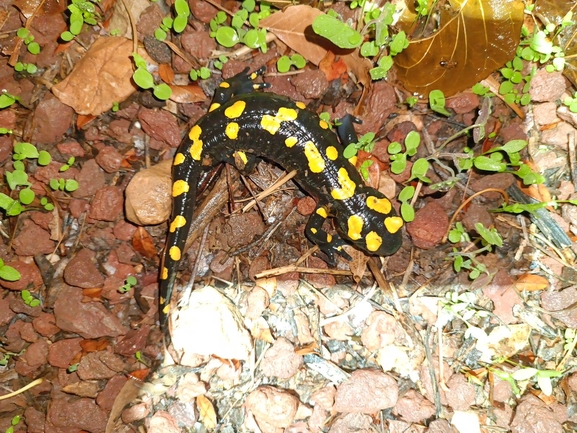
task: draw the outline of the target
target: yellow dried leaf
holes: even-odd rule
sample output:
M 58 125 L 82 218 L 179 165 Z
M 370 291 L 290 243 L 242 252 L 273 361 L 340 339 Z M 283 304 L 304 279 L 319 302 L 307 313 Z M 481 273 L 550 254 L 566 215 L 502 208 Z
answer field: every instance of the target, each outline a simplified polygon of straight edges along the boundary
M 547 288 L 549 284 L 548 280 L 538 275 L 530 274 L 523 274 L 514 284 L 515 289 L 519 291 L 536 291 L 543 290 Z
M 211 402 L 203 395 L 199 395 L 196 399 L 197 406 L 199 411 L 199 418 L 207 430 L 214 429 L 217 425 L 217 420 L 215 411 L 213 406 Z

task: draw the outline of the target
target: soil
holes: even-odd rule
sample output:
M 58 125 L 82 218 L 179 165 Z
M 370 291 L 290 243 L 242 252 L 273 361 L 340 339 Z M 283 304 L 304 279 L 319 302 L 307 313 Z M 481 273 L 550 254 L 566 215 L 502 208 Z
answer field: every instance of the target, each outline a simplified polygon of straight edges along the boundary
M 111 1 L 98 4 L 106 24 L 87 27 L 69 44 L 59 38 L 67 28 L 65 4 L 48 0 L 34 7 L 8 0 L 0 8 L 0 88 L 20 100 L 0 111 L 0 127 L 11 131 L 0 135 L 0 176 L 4 180 L 15 170 L 15 143 L 28 142 L 52 156 L 48 166 L 28 157 L 24 166 L 36 198 L 17 217 L 2 213 L 0 259 L 21 273 L 19 281 L 0 281 L 0 431 L 29 433 L 236 431 L 289 432 L 472 432 L 555 433 L 577 431 L 577 376 L 576 369 L 577 287 L 574 264 L 577 211 L 569 202 L 541 209 L 537 215 L 492 212 L 503 205 L 531 197 L 541 201 L 576 199 L 575 136 L 577 116 L 559 102 L 575 90 L 562 74 L 539 70 L 531 82 L 532 103 L 523 109 L 525 120 L 495 95 L 482 141 L 466 134 L 447 140 L 477 121 L 485 100 L 469 91 L 447 98 L 449 117 L 434 113 L 423 100 L 410 109 L 404 102 L 409 95 L 391 76 L 366 88 L 366 93 L 346 75 L 347 66 L 335 57 L 322 70 L 310 65 L 297 74 L 277 74 L 276 59 L 288 51 L 284 44 L 272 41 L 267 52 L 246 52 L 197 85 L 187 79 L 191 66 L 204 65 L 217 47 L 207 25 L 218 11 L 206 1 L 189 1 L 193 15 L 181 36 L 172 38 L 173 50 L 151 38 L 166 12 L 159 3 L 130 6 L 143 56 L 153 65 L 156 78 L 171 83 L 174 98 L 162 103 L 149 91 L 134 88 L 130 20 Z M 304 227 L 316 204 L 290 180 L 250 207 L 250 199 L 285 175 L 281 167 L 262 161 L 252 175 L 241 178 L 230 165 L 215 174 L 216 185 L 203 189 L 202 206 L 179 277 L 179 312 L 172 317 L 173 348 L 166 350 L 158 324 L 158 271 L 170 210 L 170 161 L 185 132 L 207 111 L 214 88 L 248 66 L 253 70 L 266 65 L 270 91 L 307 103 L 308 108 L 338 118 L 349 112 L 359 116 L 358 133 L 377 132 L 374 150 L 359 153 L 357 167 L 369 160 L 368 182 L 390 197 L 399 211 L 398 192 L 405 186 L 416 186 L 415 217 L 403 231 L 403 247 L 389 258 L 368 257 L 350 247 L 351 262 L 339 257 L 335 267 L 305 239 Z M 526 188 L 514 174 L 455 169 L 467 146 L 478 154 L 519 138 L 530 143 L 521 155 L 534 171 L 545 176 L 545 184 Z M 411 131 L 420 132 L 421 145 L 402 174 L 391 174 L 390 142 L 403 142 Z M 410 178 L 410 169 L 419 156 L 432 158 L 426 175 L 439 189 Z M 25 25 L 41 47 L 40 55 L 31 55 L 15 32 Z M 479 224 L 497 233 L 502 242 L 489 248 L 477 233 Z M 77 180 L 79 189 L 49 187 L 53 179 Z M 37 65 L 37 73 L 14 72 L 14 60 Z M 21 187 L 11 189 L 5 181 L 0 192 L 15 199 Z M 195 289 L 190 295 L 184 287 L 194 273 Z M 458 223 L 464 235 L 446 239 Z M 116 27 L 128 38 L 105 36 Z M 461 270 L 453 263 L 461 256 Z

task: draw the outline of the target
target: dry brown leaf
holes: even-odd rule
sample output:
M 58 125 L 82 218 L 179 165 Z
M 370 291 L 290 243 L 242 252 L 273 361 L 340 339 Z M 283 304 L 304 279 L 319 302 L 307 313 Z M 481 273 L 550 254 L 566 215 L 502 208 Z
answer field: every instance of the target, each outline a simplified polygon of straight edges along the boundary
M 131 57 L 133 41 L 119 37 L 99 37 L 67 77 L 61 82 L 52 87 L 53 93 L 64 103 L 72 107 L 76 112 L 80 114 L 97 116 L 111 108 L 114 102 L 121 102 L 128 98 L 136 89 L 132 82 L 133 66 Z M 142 50 L 138 53 L 148 61 L 150 60 Z
M 340 56 L 360 82 L 366 85 L 370 82 L 368 72 L 372 65 L 368 60 L 359 56 L 357 51 L 345 51 L 337 47 L 324 38 L 313 32 L 312 23 L 316 17 L 324 13 L 319 10 L 307 5 L 298 5 L 286 8 L 284 11 L 276 13 L 260 21 L 259 25 L 275 35 L 284 43 L 313 64 L 318 65 L 325 57 L 329 50 Z
M 398 79 L 402 81 L 408 90 L 424 95 L 435 89 L 440 89 L 448 96 L 470 87 L 485 78 L 512 58 L 518 45 L 523 17 L 524 3 L 520 0 L 504 0 L 496 2 L 489 0 L 450 0 L 438 10 L 440 27 L 433 35 L 410 43 L 409 47 L 394 57 L 398 73 Z
M 175 102 L 180 103 L 190 103 L 201 102 L 207 99 L 206 95 L 204 93 L 200 87 L 196 84 L 190 84 L 192 85 L 182 86 L 170 85 L 172 92 L 170 99 Z
M 199 412 L 199 418 L 201 422 L 202 422 L 206 429 L 210 430 L 215 428 L 217 424 L 216 414 L 213 406 L 211 402 L 203 395 L 199 395 L 196 399 L 197 404 Z
M 278 38 L 292 49 L 300 54 L 313 64 L 318 65 L 327 53 L 328 41 L 314 33 L 312 27 L 312 23 L 316 17 L 323 14 L 320 10 L 311 7 L 306 5 L 290 6 L 283 11 L 273 14 L 259 22 L 259 26 L 266 29 L 277 36 Z
M 152 238 L 148 232 L 142 227 L 138 227 L 133 236 L 132 243 L 135 251 L 141 254 L 145 257 L 151 259 L 159 255 L 154 245 Z
M 519 291 L 534 291 L 545 290 L 549 285 L 548 280 L 538 275 L 530 274 L 525 274 L 520 276 L 514 284 L 515 289 Z
M 19 9 L 23 16 L 27 19 L 31 18 L 35 12 L 42 2 L 42 0 L 15 0 L 13 3 L 14 6 Z

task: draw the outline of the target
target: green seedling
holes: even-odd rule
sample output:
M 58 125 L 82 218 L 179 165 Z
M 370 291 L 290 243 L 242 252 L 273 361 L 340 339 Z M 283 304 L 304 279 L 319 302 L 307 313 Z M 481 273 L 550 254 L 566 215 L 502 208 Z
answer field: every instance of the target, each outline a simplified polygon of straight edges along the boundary
M 70 169 L 72 165 L 73 165 L 75 161 L 75 157 L 70 157 L 66 163 L 67 164 L 62 165 L 59 170 L 60 172 L 64 172 Z
M 40 47 L 38 43 L 34 41 L 34 36 L 30 33 L 28 29 L 24 28 L 20 28 L 17 32 L 17 36 L 22 39 L 24 43 L 27 47 L 27 49 L 30 53 L 35 55 L 40 53 Z
M 526 164 L 522 162 L 520 153 L 527 145 L 526 140 L 512 140 L 504 145 L 492 148 L 481 155 L 475 157 L 469 147 L 463 150 L 470 156 L 466 158 L 458 158 L 458 164 L 461 170 L 467 170 L 473 167 L 483 171 L 496 172 L 505 172 L 510 173 L 520 178 L 525 185 L 531 185 L 543 183 L 546 179 L 541 175 L 536 173 Z M 507 157 L 508 161 L 506 161 L 505 156 Z
M 20 97 L 13 95 L 10 94 L 3 90 L 1 94 L 0 95 L 0 109 L 3 109 L 9 107 L 20 100 Z
M 26 305 L 30 306 L 31 307 L 35 307 L 40 305 L 40 300 L 33 296 L 29 290 L 22 290 L 21 294 L 22 298 Z
M 559 377 L 563 375 L 562 372 L 555 370 L 542 370 L 531 367 L 524 367 L 512 362 L 508 359 L 507 363 L 521 367 L 512 373 L 511 373 L 492 367 L 486 367 L 491 371 L 500 379 L 508 382 L 511 386 L 512 390 L 517 398 L 521 397 L 521 392 L 518 383 L 521 382 L 525 382 L 535 378 L 539 387 L 545 396 L 551 396 L 553 389 L 551 379 Z
M 205 67 L 201 67 L 200 69 L 196 70 L 191 70 L 189 75 L 191 80 L 195 81 L 199 79 L 207 79 L 210 77 L 211 73 L 210 69 L 209 69 Z
M 118 102 L 114 101 L 111 108 L 111 111 L 114 113 L 118 112 L 120 108 Z
M 172 92 L 171 88 L 166 83 L 156 84 L 152 75 L 147 69 L 147 65 L 145 60 L 141 56 L 136 53 L 132 53 L 133 58 L 136 66 L 136 69 L 132 77 L 135 83 L 141 88 L 146 90 L 149 89 L 153 89 L 154 96 L 160 100 L 166 100 L 171 97 Z
M 267 50 L 266 39 L 266 30 L 258 28 L 259 21 L 264 18 L 270 15 L 270 5 L 261 2 L 259 12 L 255 12 L 256 4 L 254 0 L 245 0 L 242 4 L 240 9 L 232 18 L 229 26 L 225 25 L 228 16 L 223 12 L 218 12 L 214 19 L 210 23 L 210 27 L 211 31 L 210 36 L 215 38 L 218 43 L 226 48 L 230 48 L 239 43 L 243 43 L 248 47 L 252 49 L 259 49 L 265 54 Z M 250 27 L 248 30 L 245 28 L 247 23 Z
M 21 420 L 21 416 L 19 415 L 17 415 L 13 417 L 11 421 L 11 425 L 5 430 L 5 433 L 14 433 L 14 428 L 19 424 Z
M 409 185 L 403 188 L 399 194 L 398 199 L 401 203 L 400 212 L 402 217 L 405 222 L 409 222 L 413 221 L 415 217 L 415 213 L 414 208 L 410 203 L 412 200 L 416 191 L 414 186 Z
M 133 276 L 128 276 L 125 281 L 125 282 L 126 283 L 117 290 L 121 293 L 126 293 L 130 291 L 137 283 L 137 279 Z
M 49 183 L 50 187 L 57 192 L 58 190 L 68 192 L 72 192 L 78 189 L 79 185 L 78 182 L 72 179 L 65 179 L 61 178 L 59 179 L 51 179 Z
M 375 133 L 369 132 L 358 138 L 358 142 L 348 144 L 343 151 L 343 155 L 347 160 L 357 155 L 359 150 L 363 150 L 370 153 L 374 149 L 375 143 Z
M 524 64 L 521 52 L 522 51 L 521 47 L 518 47 L 516 55 L 513 60 L 506 63 L 505 67 L 500 70 L 500 72 L 504 79 L 499 87 L 499 94 L 503 95 L 505 102 L 512 104 L 516 103 L 524 106 L 529 104 L 531 102 L 531 98 L 529 92 L 531 81 L 536 72 L 536 67 L 533 67 L 528 74 L 523 74 Z
M 472 88 L 473 93 L 479 96 L 491 96 L 490 90 L 489 87 L 485 86 L 480 83 L 476 83 Z
M 404 145 L 404 152 L 403 147 L 399 142 L 391 142 L 388 147 L 387 150 L 390 155 L 391 163 L 391 172 L 395 174 L 400 174 L 404 172 L 406 168 L 408 158 L 415 155 L 420 144 L 420 135 L 415 131 L 410 131 L 405 138 Z
M 494 247 L 502 247 L 503 241 L 496 229 L 492 228 L 488 229 L 479 222 L 475 224 L 475 229 L 479 236 L 475 240 L 475 242 L 480 242 L 482 246 L 477 250 L 470 252 L 459 252 L 457 248 L 453 248 L 453 252 L 449 254 L 449 258 L 453 258 L 453 266 L 455 271 L 459 272 L 464 269 L 469 271 L 469 278 L 474 281 L 483 273 L 489 274 L 485 266 L 476 259 L 477 256 L 483 253 L 492 251 Z M 455 243 L 471 242 L 469 235 L 465 230 L 462 224 L 458 222 L 450 232 L 448 238 L 450 242 Z
M 67 368 L 67 372 L 69 373 L 73 373 L 77 371 L 79 366 L 79 363 L 76 363 L 71 365 Z
M 445 107 L 446 106 L 446 102 L 444 94 L 441 90 L 432 90 L 429 94 L 429 103 L 431 110 L 440 114 L 444 115 L 448 117 L 451 115 Z
M 226 55 L 222 55 L 217 58 L 219 59 L 214 60 L 213 64 L 216 69 L 221 70 L 222 70 L 223 66 L 228 62 L 228 57 L 224 56 Z
M 186 27 L 188 20 L 190 16 L 190 9 L 187 0 L 175 0 L 174 5 L 176 15 L 174 19 L 172 29 L 177 33 L 182 33 Z
M 322 112 L 318 115 L 320 119 L 325 121 L 329 127 L 329 129 L 332 129 L 333 125 L 335 126 L 339 126 L 340 124 L 339 120 L 337 119 L 333 121 L 331 119 L 330 113 L 326 112 Z
M 148 363 L 145 362 L 142 357 L 142 353 L 139 351 L 138 350 L 135 354 L 135 359 L 136 357 L 137 361 L 141 363 L 147 367 L 149 367 Z
M 418 15 L 423 17 L 429 14 L 429 1 L 427 0 L 417 0 L 415 6 L 415 11 Z
M 14 68 L 16 72 L 25 72 L 29 74 L 33 74 L 37 72 L 38 69 L 36 65 L 27 63 L 17 62 Z
M 164 41 L 167 37 L 168 36 L 168 32 L 172 29 L 174 21 L 171 17 L 164 17 L 158 29 L 156 29 L 154 35 L 156 39 L 160 41 Z
M 99 14 L 96 12 L 95 5 L 93 2 L 86 0 L 72 0 L 72 3 L 67 8 L 70 13 L 70 23 L 69 30 L 62 33 L 60 38 L 64 41 L 68 42 L 81 33 L 84 23 L 94 26 L 100 18 Z
M 49 164 L 51 160 L 50 154 L 45 151 L 38 151 L 36 147 L 30 143 L 20 142 L 14 146 L 13 160 L 14 160 L 13 166 L 14 170 L 5 172 L 6 180 L 11 191 L 18 191 L 18 201 L 5 194 L 0 193 L 0 208 L 5 210 L 7 216 L 13 216 L 18 215 L 25 210 L 24 206 L 31 204 L 35 198 L 35 194 L 30 187 L 31 187 L 23 160 L 28 159 L 37 159 L 37 163 L 44 166 Z
M 301 69 L 305 67 L 306 61 L 302 55 L 295 54 L 291 56 L 282 56 L 277 62 L 277 68 L 278 72 L 283 73 L 287 73 L 290 69 L 292 65 L 297 69 Z
M 568 97 L 564 99 L 563 104 L 568 107 L 571 112 L 573 113 L 577 113 L 577 92 L 575 92 L 572 97 Z
M 0 259 L 0 279 L 7 281 L 16 281 L 20 280 L 21 276 L 21 275 L 18 270 L 10 266 L 4 264 L 4 260 Z
M 405 101 L 405 103 L 410 107 L 408 108 L 412 108 L 417 104 L 418 100 L 418 97 L 414 96 L 409 96 Z

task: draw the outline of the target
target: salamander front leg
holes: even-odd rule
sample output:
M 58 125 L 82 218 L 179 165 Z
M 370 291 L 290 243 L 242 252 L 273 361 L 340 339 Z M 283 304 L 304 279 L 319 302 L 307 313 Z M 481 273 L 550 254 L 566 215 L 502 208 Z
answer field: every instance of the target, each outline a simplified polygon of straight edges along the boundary
M 347 244 L 337 235 L 332 235 L 328 233 L 321 228 L 328 214 L 324 206 L 319 206 L 310 218 L 307 224 L 305 231 L 307 236 L 312 242 L 318 246 L 320 250 L 326 254 L 330 265 L 335 266 L 335 254 L 338 254 L 348 260 L 352 260 L 351 256 L 341 247 Z

